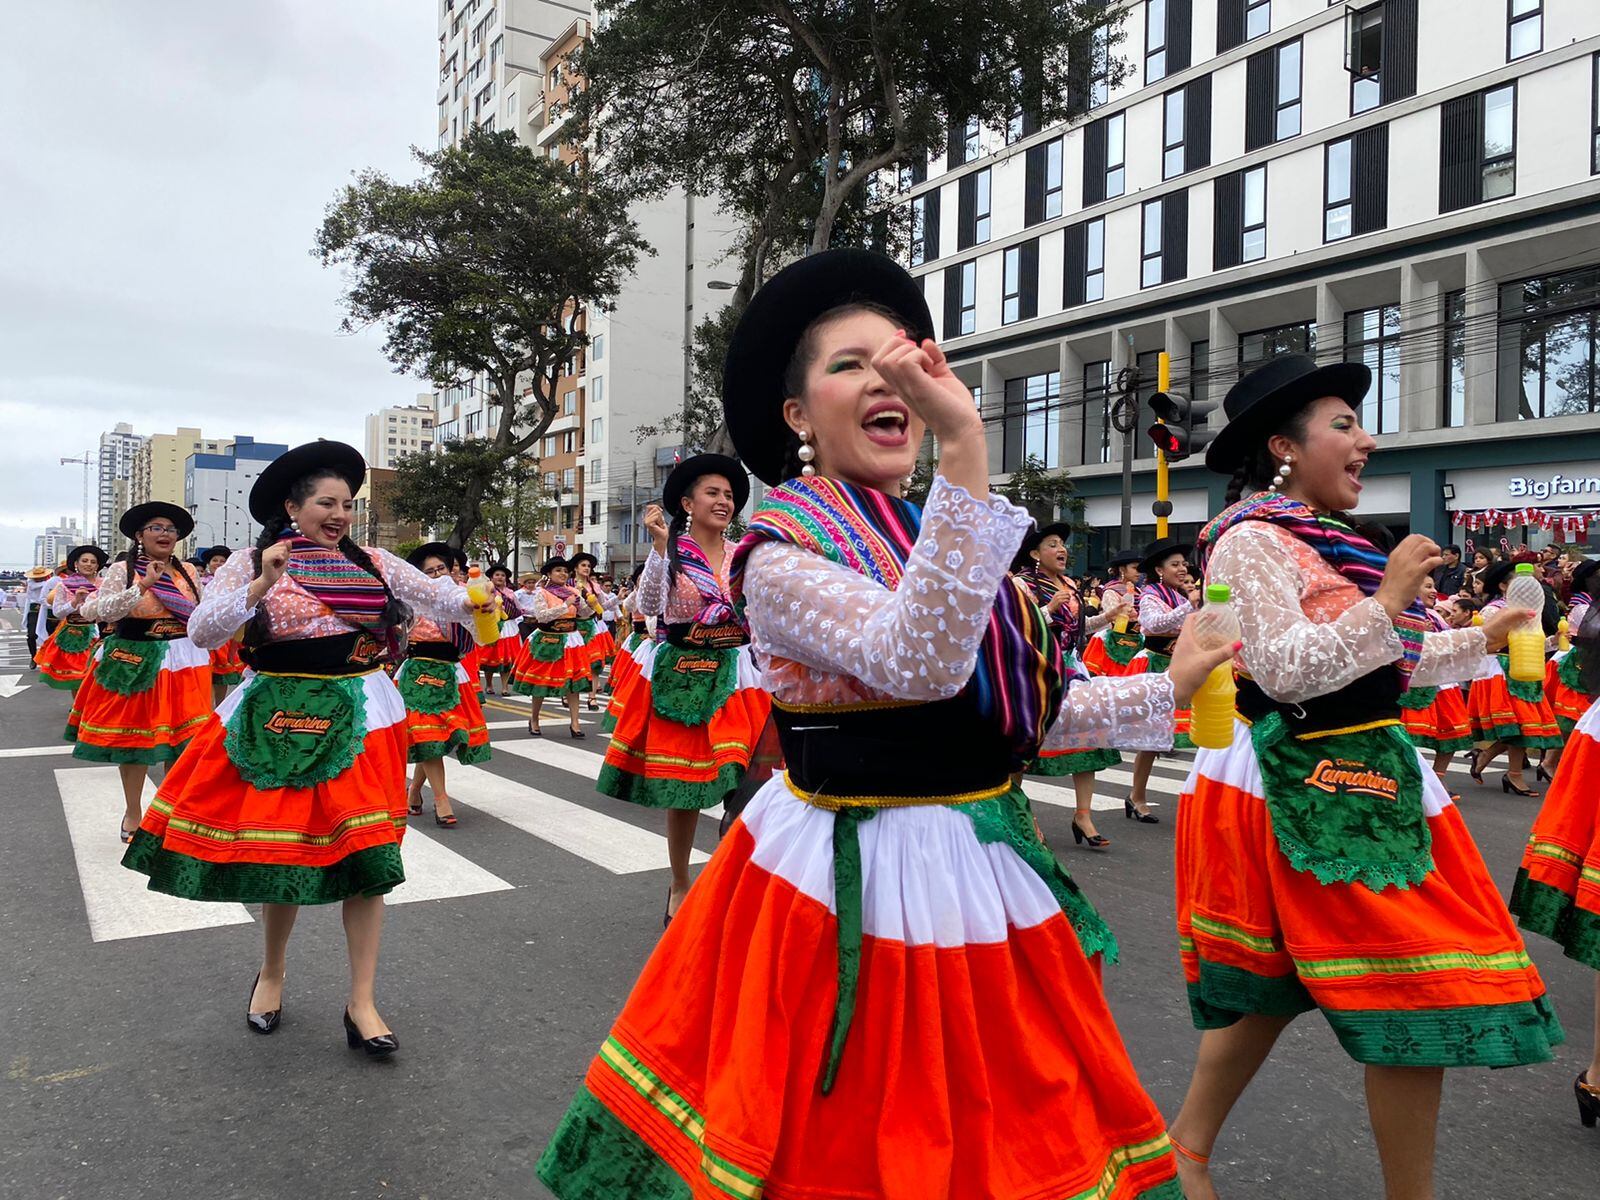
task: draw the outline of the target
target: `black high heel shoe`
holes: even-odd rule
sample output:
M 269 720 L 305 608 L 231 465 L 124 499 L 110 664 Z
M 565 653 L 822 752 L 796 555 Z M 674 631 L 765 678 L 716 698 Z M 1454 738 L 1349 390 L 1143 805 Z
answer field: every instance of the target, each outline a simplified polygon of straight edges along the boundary
M 1574 1091 L 1578 1104 L 1581 1124 L 1592 1129 L 1600 1118 L 1600 1089 L 1588 1084 L 1585 1071 L 1576 1077 Z
M 346 1008 L 343 1015 L 343 1023 L 349 1049 L 362 1048 L 369 1057 L 384 1057 L 398 1050 L 398 1038 L 392 1033 L 383 1034 L 370 1038 L 363 1038 Z
M 1143 823 L 1159 823 L 1159 817 L 1147 811 L 1140 811 L 1132 804 L 1131 800 L 1125 800 L 1124 807 L 1125 818 Z
M 1536 766 L 1536 780 L 1546 783 L 1553 782 L 1553 776 L 1547 770 L 1542 762 Z
M 1507 774 L 1502 776 L 1502 788 L 1503 792 L 1524 797 L 1536 797 L 1538 793 L 1513 782 Z
M 1475 752 L 1468 769 L 1470 777 L 1480 786 L 1485 783 L 1483 773 L 1484 767 L 1488 764 L 1480 765 L 1481 759 L 1479 754 Z
M 1098 850 L 1109 847 L 1110 843 L 1109 839 L 1100 834 L 1090 835 L 1084 833 L 1074 818 L 1072 822 L 1072 828 L 1075 844 L 1086 844 L 1089 848 Z
M 280 999 L 280 1008 L 266 1012 L 258 1013 L 249 1011 L 248 1006 L 253 999 L 255 990 L 259 983 L 260 975 L 259 971 L 252 983 L 247 1000 L 247 1025 L 254 1032 L 264 1035 L 268 1035 L 274 1032 L 280 1022 L 282 1009 Z

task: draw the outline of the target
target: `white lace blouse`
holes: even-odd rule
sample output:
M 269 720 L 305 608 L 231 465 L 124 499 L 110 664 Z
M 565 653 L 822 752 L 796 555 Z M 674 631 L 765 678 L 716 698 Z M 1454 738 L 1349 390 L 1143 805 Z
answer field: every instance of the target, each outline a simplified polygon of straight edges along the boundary
M 1032 521 L 1027 511 L 996 495 L 981 501 L 937 476 L 924 509 L 921 531 L 898 587 L 893 591 L 856 572 L 789 543 L 764 542 L 749 552 L 743 588 L 753 650 L 767 688 L 779 701 L 795 704 L 841 704 L 880 699 L 932 701 L 954 697 L 971 677 L 998 588 Z M 1075 681 L 1068 689 L 1050 739 L 1080 747 L 1171 748 L 1175 711 L 1171 681 L 1167 675 Z

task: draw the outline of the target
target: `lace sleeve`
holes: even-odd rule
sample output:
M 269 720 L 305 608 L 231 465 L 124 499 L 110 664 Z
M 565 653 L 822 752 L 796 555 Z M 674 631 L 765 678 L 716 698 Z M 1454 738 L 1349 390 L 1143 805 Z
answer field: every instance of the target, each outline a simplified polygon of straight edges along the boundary
M 49 606 L 51 615 L 57 618 L 63 618 L 73 613 L 74 609 L 73 597 L 74 593 L 64 584 L 57 584 L 49 594 Z
M 1192 611 L 1192 605 L 1185 599 L 1175 608 L 1170 608 L 1154 595 L 1145 595 L 1139 599 L 1138 615 L 1141 631 L 1157 636 L 1174 635 L 1181 630 L 1184 620 Z
M 668 559 L 652 548 L 642 570 L 635 594 L 637 598 L 637 611 L 645 615 L 661 616 L 665 614 L 668 595 Z
M 431 578 L 414 566 L 382 548 L 367 548 L 367 553 L 377 563 L 385 581 L 395 597 L 409 605 L 414 612 L 442 623 L 463 621 L 470 612 L 466 588 L 447 575 Z
M 921 530 L 898 587 L 893 592 L 852 570 L 785 543 L 764 543 L 750 552 L 745 579 L 746 614 L 757 651 L 797 661 L 818 670 L 859 679 L 864 685 L 900 699 L 929 700 L 953 697 L 970 678 L 997 591 L 1014 554 L 1033 521 L 1026 511 L 997 496 L 983 501 L 937 477 L 925 508 Z
M 1473 679 L 1486 653 L 1486 641 L 1482 628 L 1469 628 L 1430 632 L 1425 636 L 1420 659 L 1411 679 L 1412 686 L 1441 686 Z
M 91 621 L 107 623 L 116 622 L 129 614 L 139 602 L 142 594 L 137 584 L 129 585 L 127 564 L 121 560 L 110 566 L 102 575 L 98 591 L 84 603 L 82 612 L 85 618 Z
M 1310 621 L 1299 604 L 1305 582 L 1280 539 L 1288 536 L 1258 522 L 1245 522 L 1224 534 L 1212 556 L 1207 581 L 1228 583 L 1239 615 L 1243 646 L 1239 656 L 1256 683 L 1273 698 L 1291 703 L 1334 692 L 1346 684 L 1402 656 L 1402 647 L 1386 610 L 1374 598 L 1366 597 L 1326 624 Z
M 1113 748 L 1129 750 L 1170 750 L 1174 740 L 1176 706 L 1172 680 L 1164 673 L 1121 677 L 1103 677 L 1070 683 L 1057 718 L 1046 737 L 1042 749 L 1049 750 Z
M 204 589 L 199 603 L 188 621 L 188 636 L 195 645 L 203 649 L 214 649 L 224 644 L 256 614 L 256 607 L 247 605 L 249 587 L 255 577 L 254 553 L 249 549 L 241 549 L 233 553 Z
M 573 615 L 574 606 L 563 601 L 542 589 L 535 593 L 531 609 L 531 616 L 536 622 L 546 623 L 559 618 Z

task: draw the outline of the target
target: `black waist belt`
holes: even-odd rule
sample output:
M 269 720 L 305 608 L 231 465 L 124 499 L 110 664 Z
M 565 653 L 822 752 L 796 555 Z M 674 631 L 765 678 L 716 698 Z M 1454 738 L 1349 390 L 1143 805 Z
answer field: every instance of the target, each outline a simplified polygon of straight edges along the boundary
M 666 640 L 676 646 L 689 649 L 720 649 L 735 648 L 748 643 L 749 637 L 745 627 L 735 619 L 714 625 L 705 625 L 698 622 L 683 624 L 671 624 L 666 627 Z
M 550 622 L 540 624 L 536 627 L 542 632 L 562 634 L 567 634 L 575 631 L 577 625 L 576 618 L 561 618 Z
M 460 651 L 453 643 L 440 641 L 412 641 L 407 645 L 407 657 L 423 658 L 445 662 L 460 662 Z
M 162 641 L 175 640 L 187 635 L 186 622 L 170 617 L 149 619 L 124 618 L 115 623 L 114 631 L 116 636 L 130 640 L 143 641 Z
M 773 713 L 792 786 L 822 808 L 894 806 L 896 801 L 952 804 L 999 794 L 1009 788 L 1009 748 L 997 729 L 979 718 L 966 696 L 944 701 L 903 704 L 892 702 L 855 708 L 825 706 L 793 708 L 774 703 Z
M 1280 712 L 1293 735 L 1339 730 L 1386 720 L 1399 720 L 1401 716 L 1398 700 L 1402 690 L 1399 671 L 1391 665 L 1386 665 L 1352 682 L 1336 692 L 1295 703 L 1276 700 L 1267 695 L 1253 679 L 1238 677 L 1236 707 L 1241 716 L 1253 723 L 1273 712 Z
M 1163 655 L 1170 658 L 1177 639 L 1177 635 L 1153 635 L 1146 633 L 1144 637 L 1144 648 L 1151 653 Z
M 316 638 L 267 642 L 253 647 L 249 656 L 251 664 L 258 672 L 336 677 L 365 674 L 381 666 L 386 658 L 386 643 L 368 631 Z

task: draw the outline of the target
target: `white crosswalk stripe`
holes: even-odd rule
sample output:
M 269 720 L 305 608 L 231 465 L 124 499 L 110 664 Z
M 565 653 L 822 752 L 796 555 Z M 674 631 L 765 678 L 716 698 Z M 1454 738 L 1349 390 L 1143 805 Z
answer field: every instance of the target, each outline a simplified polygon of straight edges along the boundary
M 92 938 L 98 942 L 249 923 L 253 920 L 243 905 L 192 901 L 146 890 L 144 876 L 120 866 L 124 846 L 113 833 L 113 823 L 125 809 L 118 769 L 114 765 L 59 769 L 54 772 L 69 831 Z M 145 804 L 154 796 L 154 786 L 146 781 Z
M 407 829 L 403 842 L 403 859 L 406 881 L 387 895 L 388 903 L 407 903 L 454 898 L 514 889 L 513 885 L 481 867 L 418 830 L 413 823 Z

